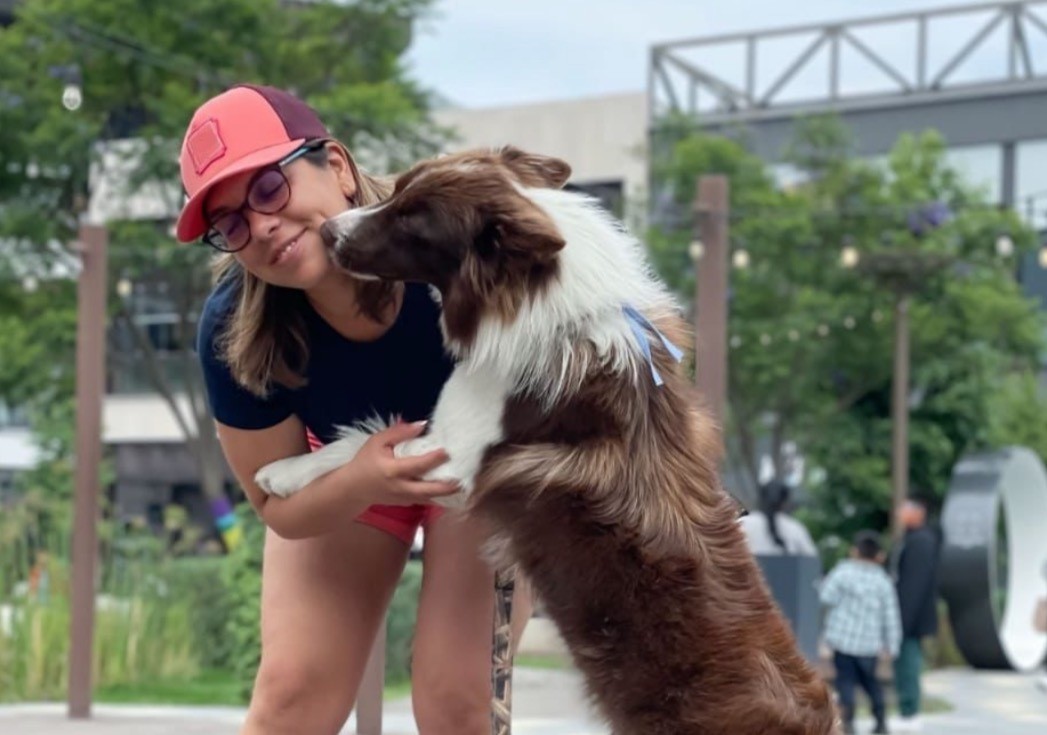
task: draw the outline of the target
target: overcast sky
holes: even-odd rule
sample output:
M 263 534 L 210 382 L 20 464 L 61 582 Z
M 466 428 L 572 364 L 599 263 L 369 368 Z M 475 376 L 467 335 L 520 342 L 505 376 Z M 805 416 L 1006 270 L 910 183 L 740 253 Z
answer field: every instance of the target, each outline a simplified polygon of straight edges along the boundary
M 650 0 L 438 0 L 434 16 L 422 27 L 407 58 L 415 77 L 457 106 L 487 107 L 645 90 L 650 46 L 667 41 L 877 16 L 946 7 L 985 5 L 982 0 Z M 931 67 L 940 69 L 990 15 L 969 15 L 931 25 L 930 40 Z M 1047 144 L 1035 143 L 1019 148 L 1019 195 L 1047 188 Z M 888 26 L 864 40 L 907 72 L 914 68 L 914 23 L 910 38 Z M 974 178 L 991 186 L 995 196 L 999 153 L 982 149 L 957 153 L 954 160 Z M 790 48 L 761 50 L 758 87 L 765 89 L 809 41 L 797 36 Z M 961 75 L 1004 62 L 1005 27 L 1000 26 L 981 51 L 959 70 Z M 708 53 L 700 61 L 740 85 L 743 66 L 739 50 L 735 56 Z M 844 87 L 863 81 L 882 82 L 883 76 L 867 65 L 848 67 L 844 55 Z M 827 62 L 812 60 L 806 77 L 798 79 L 796 84 L 825 89 Z M 1047 58 L 1047 34 L 1030 38 L 1034 59 Z M 1038 14 L 1047 21 L 1046 2 Z
M 985 4 L 958 0 L 439 0 L 433 17 L 421 31 L 409 56 L 415 77 L 463 107 L 482 107 L 641 90 L 645 87 L 649 49 L 655 43 L 685 38 L 843 20 L 942 7 Z

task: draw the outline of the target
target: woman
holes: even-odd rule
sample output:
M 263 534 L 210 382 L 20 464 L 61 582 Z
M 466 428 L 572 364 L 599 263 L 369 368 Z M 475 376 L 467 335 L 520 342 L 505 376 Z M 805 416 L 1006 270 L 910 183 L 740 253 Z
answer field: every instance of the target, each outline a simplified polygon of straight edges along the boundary
M 786 555 L 817 556 L 817 550 L 805 526 L 787 513 L 791 498 L 791 491 L 788 485 L 779 480 L 774 480 L 760 487 L 760 508 L 741 519 L 741 525 L 747 539 L 751 552 L 755 555 Z
M 438 309 L 423 286 L 359 281 L 333 267 L 318 231 L 325 220 L 349 207 L 375 203 L 389 191 L 386 184 L 359 171 L 345 147 L 332 138 L 313 110 L 287 91 L 243 84 L 214 97 L 196 110 L 183 141 L 180 163 L 183 184 L 189 196 L 177 224 L 177 237 L 185 242 L 200 238 L 221 252 L 216 283 L 199 318 L 198 349 L 224 455 L 267 528 L 261 596 L 262 657 L 243 733 L 335 733 L 343 725 L 354 702 L 371 643 L 393 593 L 418 526 L 425 527 L 424 572 L 414 644 L 412 698 L 419 730 L 426 735 L 484 733 L 489 729 L 493 576 L 477 553 L 484 532 L 472 522 L 430 504 L 433 499 L 455 493 L 456 486 L 419 479 L 447 459 L 442 451 L 415 458 L 393 458 L 392 446 L 419 434 L 452 367 L 442 348 Z M 338 426 L 377 416 L 405 419 L 373 437 L 355 459 L 286 499 L 266 496 L 252 480 L 259 467 L 336 438 Z M 516 601 L 521 622 L 530 614 L 529 600 Z

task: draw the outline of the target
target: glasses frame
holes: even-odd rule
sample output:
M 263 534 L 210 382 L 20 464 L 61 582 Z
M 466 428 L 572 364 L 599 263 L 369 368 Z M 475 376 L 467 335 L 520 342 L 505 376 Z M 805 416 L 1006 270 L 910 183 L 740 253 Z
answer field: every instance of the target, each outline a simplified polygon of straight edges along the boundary
M 250 243 L 252 239 L 250 224 L 245 214 L 245 210 L 259 211 L 250 206 L 249 202 L 251 190 L 260 177 L 270 171 L 276 171 L 283 179 L 288 191 L 288 199 L 278 208 L 271 212 L 258 212 L 264 214 L 274 214 L 280 212 L 287 204 L 290 199 L 290 183 L 282 168 L 310 152 L 318 150 L 326 145 L 327 140 L 319 140 L 304 144 L 277 162 L 262 167 L 253 175 L 247 186 L 245 200 L 238 208 L 225 212 L 220 216 L 225 217 L 231 214 L 239 214 L 247 225 L 248 237 L 241 246 L 230 248 L 217 244 L 214 238 L 221 238 L 224 242 L 224 236 L 216 233 L 212 222 L 205 218 L 208 229 L 201 238 L 202 242 L 213 249 L 223 253 L 236 253 L 245 249 Z

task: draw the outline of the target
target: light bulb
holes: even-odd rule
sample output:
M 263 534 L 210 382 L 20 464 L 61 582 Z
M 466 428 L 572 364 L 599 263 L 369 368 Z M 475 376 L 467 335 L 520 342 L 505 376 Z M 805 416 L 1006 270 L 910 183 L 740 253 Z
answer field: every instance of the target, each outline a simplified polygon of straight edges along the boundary
M 64 88 L 62 94 L 62 103 L 65 108 L 70 111 L 77 111 L 81 106 L 83 101 L 81 88 L 75 84 L 67 84 Z

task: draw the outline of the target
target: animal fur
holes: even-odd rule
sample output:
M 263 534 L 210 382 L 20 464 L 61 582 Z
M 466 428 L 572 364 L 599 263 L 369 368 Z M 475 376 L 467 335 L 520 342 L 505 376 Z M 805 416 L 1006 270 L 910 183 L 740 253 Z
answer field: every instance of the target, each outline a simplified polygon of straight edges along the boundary
M 440 294 L 445 341 L 459 361 L 439 400 L 428 435 L 398 448 L 411 455 L 441 445 L 451 460 L 434 474 L 460 480 L 467 511 L 490 520 L 506 562 L 520 565 L 564 637 L 593 702 L 617 735 L 705 735 L 713 733 L 819 735 L 835 732 L 836 716 L 827 687 L 797 651 L 794 639 L 771 598 L 737 525 L 738 507 L 719 485 L 717 470 L 721 456 L 719 430 L 702 408 L 683 369 L 672 359 L 654 332 L 646 331 L 653 358 L 649 364 L 622 308 L 632 305 L 675 345 L 691 344 L 689 332 L 672 299 L 645 265 L 642 247 L 590 198 L 560 190 L 571 170 L 561 161 L 509 148 L 460 154 L 423 162 L 400 178 L 387 202 L 340 215 L 325 225 L 324 232 L 339 266 L 361 276 L 430 283 Z M 285 495 L 351 458 L 368 433 L 350 429 L 342 441 L 312 456 L 288 460 L 263 469 L 258 479 L 269 491 Z M 652 368 L 665 380 L 656 386 Z

